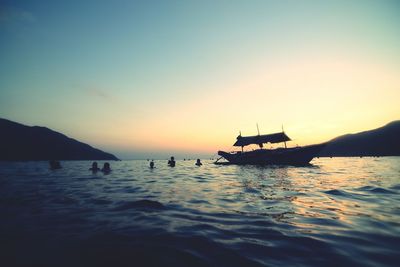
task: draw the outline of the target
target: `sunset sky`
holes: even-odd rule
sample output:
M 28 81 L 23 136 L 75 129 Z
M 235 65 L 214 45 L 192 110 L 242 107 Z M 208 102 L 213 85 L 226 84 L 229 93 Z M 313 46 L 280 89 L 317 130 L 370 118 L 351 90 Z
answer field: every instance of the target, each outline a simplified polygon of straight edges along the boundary
M 257 134 L 256 122 L 262 133 L 279 132 L 283 124 L 287 134 L 294 140 L 291 145 L 323 142 L 342 134 L 377 128 L 400 117 L 400 1 L 185 1 L 0 1 L 0 117 L 29 125 L 45 126 L 124 158 L 160 157 L 174 153 L 178 155 L 213 155 L 217 150 L 230 149 L 240 130 L 244 136 Z

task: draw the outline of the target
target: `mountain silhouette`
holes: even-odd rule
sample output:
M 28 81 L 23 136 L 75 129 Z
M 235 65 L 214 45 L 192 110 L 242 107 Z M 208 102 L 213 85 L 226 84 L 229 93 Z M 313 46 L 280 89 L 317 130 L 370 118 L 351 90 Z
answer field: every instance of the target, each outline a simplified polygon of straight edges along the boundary
M 0 160 L 20 161 L 25 160 L 49 160 L 53 159 L 58 160 L 118 160 L 114 155 L 107 153 L 59 133 L 44 127 L 32 126 L 34 127 L 27 126 L 4 119 L 0 119 Z
M 400 120 L 394 121 L 382 127 L 376 129 L 353 134 L 348 134 L 335 138 L 328 142 L 326 147 L 320 152 L 319 156 L 344 156 L 400 156 Z

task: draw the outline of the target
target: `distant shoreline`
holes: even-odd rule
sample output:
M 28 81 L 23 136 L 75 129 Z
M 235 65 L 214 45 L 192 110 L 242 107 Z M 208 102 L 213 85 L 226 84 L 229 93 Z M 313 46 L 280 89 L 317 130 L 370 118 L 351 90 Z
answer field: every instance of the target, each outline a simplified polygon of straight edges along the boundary
M 386 155 L 384 156 L 319 156 L 315 158 L 385 158 L 400 157 L 400 155 Z M 128 159 L 108 160 L 103 160 L 105 159 L 100 160 L 92 159 L 94 160 L 90 160 L 84 159 L 86 160 L 60 160 L 58 161 L 68 162 L 85 161 L 89 162 L 96 161 L 108 161 L 112 162 L 125 161 L 149 161 L 146 159 Z M 46 162 L 49 160 L 0 160 L 0 162 Z M 195 162 L 195 159 L 186 160 L 182 159 L 176 159 L 174 160 L 181 161 L 191 161 Z M 199 158 L 203 161 L 214 161 L 207 158 Z M 169 159 L 153 159 L 151 160 L 158 161 L 166 161 Z
M 44 127 L 32 126 L 27 126 L 5 119 L 0 119 L 0 131 L 2 134 L 0 141 L 0 161 L 45 161 L 49 160 L 72 161 L 98 161 L 103 160 L 116 161 L 121 160 L 114 155 L 95 148 L 89 145 L 66 136 L 60 133 Z M 400 120 L 391 122 L 380 128 L 353 134 L 348 134 L 337 137 L 327 142 L 327 146 L 320 152 L 318 157 L 383 157 L 400 156 Z M 144 155 L 142 159 L 125 159 L 128 160 L 144 160 L 148 159 L 167 160 L 169 157 L 161 158 Z M 186 156 L 179 152 L 176 156 L 172 150 L 170 157 L 175 155 L 175 158 L 184 160 Z M 203 153 L 202 157 L 190 156 L 191 161 L 197 158 L 208 159 L 213 157 L 205 157 Z

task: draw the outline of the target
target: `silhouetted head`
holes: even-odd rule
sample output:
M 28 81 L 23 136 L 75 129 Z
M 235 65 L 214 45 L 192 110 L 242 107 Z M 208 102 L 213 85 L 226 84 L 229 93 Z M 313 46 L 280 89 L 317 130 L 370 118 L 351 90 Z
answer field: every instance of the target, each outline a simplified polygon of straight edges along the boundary
M 170 157 L 172 158 L 168 161 L 168 165 L 172 167 L 176 166 L 175 165 L 175 161 L 173 156 Z
M 201 159 L 197 159 L 196 162 L 197 167 L 198 166 L 202 165 L 201 161 L 199 160 Z
M 153 159 L 150 163 L 150 168 L 154 168 L 154 162 Z
M 58 169 L 62 168 L 60 162 L 55 160 L 50 160 L 52 161 L 49 161 L 50 168 L 53 169 Z
M 97 162 L 93 162 L 92 165 L 92 166 L 89 170 L 93 171 L 94 172 L 99 171 L 97 170 L 101 170 L 98 168 L 98 163 Z
M 111 171 L 110 166 L 111 165 L 107 162 L 105 162 L 103 166 L 103 167 L 102 171 L 107 172 Z

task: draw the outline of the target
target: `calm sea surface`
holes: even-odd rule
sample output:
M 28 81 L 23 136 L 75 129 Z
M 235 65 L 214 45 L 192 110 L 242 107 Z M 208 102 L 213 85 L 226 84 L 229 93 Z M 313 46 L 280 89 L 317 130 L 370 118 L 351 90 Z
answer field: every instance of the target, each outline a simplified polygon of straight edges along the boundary
M 195 161 L 178 161 L 175 168 L 167 167 L 167 161 L 155 161 L 156 169 L 149 169 L 147 161 L 131 161 L 111 162 L 112 172 L 107 175 L 88 171 L 91 161 L 61 162 L 64 169 L 49 171 L 47 162 L 0 162 L 0 266 L 238 266 L 400 266 L 400 157 L 379 158 L 322 158 L 313 160 L 310 167 L 215 166 L 211 161 L 204 161 L 201 167 L 194 166 Z

